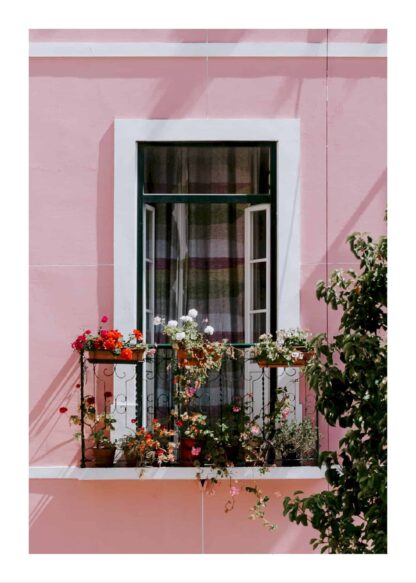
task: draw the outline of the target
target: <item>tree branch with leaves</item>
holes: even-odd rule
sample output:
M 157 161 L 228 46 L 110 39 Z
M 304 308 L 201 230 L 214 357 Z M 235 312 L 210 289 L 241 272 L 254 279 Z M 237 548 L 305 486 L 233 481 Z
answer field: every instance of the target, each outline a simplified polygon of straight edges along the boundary
M 332 340 L 321 334 L 313 339 L 315 355 L 305 368 L 305 378 L 315 392 L 317 408 L 331 427 L 338 425 L 346 430 L 337 452 L 322 452 L 320 462 L 325 465 L 329 490 L 306 497 L 299 491 L 284 499 L 284 513 L 292 521 L 305 526 L 309 524 L 320 533 L 310 541 L 314 549 L 319 548 L 321 552 L 338 553 L 387 553 L 387 349 L 386 342 L 387 320 L 387 239 L 384 235 L 376 242 L 371 236 L 354 233 L 348 239 L 351 250 L 360 265 L 360 272 L 336 270 L 327 285 L 321 280 L 317 285 L 317 297 L 336 310 L 342 310 L 339 332 Z

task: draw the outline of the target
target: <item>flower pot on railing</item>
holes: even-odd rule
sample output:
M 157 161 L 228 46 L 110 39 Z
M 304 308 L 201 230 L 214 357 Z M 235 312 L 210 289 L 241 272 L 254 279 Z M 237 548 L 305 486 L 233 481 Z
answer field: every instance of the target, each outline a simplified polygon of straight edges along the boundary
M 92 456 L 95 467 L 111 467 L 113 466 L 116 447 L 103 448 L 105 447 L 92 447 Z
M 260 368 L 276 368 L 287 367 L 291 366 L 288 362 L 284 360 L 274 361 L 262 360 L 258 360 L 257 363 Z
M 305 366 L 309 360 L 313 357 L 314 353 L 313 351 L 308 350 L 303 347 L 295 347 L 292 354 L 291 366 Z
M 314 353 L 313 351 L 308 351 L 304 349 L 297 347 L 293 349 L 291 358 L 286 359 L 282 359 L 275 361 L 270 361 L 265 359 L 261 359 L 257 360 L 257 363 L 260 368 L 280 368 L 297 367 L 301 367 L 305 366 L 312 357 Z
M 178 367 L 183 368 L 186 366 L 192 366 L 196 367 L 204 365 L 206 361 L 206 355 L 202 349 L 191 349 L 193 350 L 178 349 L 177 351 Z
M 122 352 L 119 354 L 115 354 L 111 351 L 102 349 L 92 350 L 88 351 L 88 360 L 98 360 L 112 362 L 125 362 L 129 361 L 134 362 L 143 362 L 146 349 L 141 347 L 136 348 L 131 348 L 127 354 Z

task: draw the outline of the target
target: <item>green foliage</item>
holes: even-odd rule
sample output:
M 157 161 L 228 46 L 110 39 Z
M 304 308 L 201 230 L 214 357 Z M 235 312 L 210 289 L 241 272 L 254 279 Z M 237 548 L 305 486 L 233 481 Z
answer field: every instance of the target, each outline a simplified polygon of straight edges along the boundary
M 353 254 L 360 262 L 360 273 L 335 271 L 328 285 L 321 281 L 317 286 L 317 298 L 323 300 L 334 309 L 343 309 L 338 335 L 330 341 L 322 334 L 313 339 L 316 353 L 305 369 L 306 380 L 316 393 L 318 410 L 331 426 L 339 425 L 346 430 L 339 444 L 339 452 L 322 452 L 320 461 L 326 465 L 326 476 L 329 486 L 329 490 L 307 497 L 301 497 L 302 492 L 295 492 L 294 498 L 286 497 L 284 501 L 284 514 L 297 524 L 312 525 L 320 535 L 310 541 L 314 549 L 319 548 L 322 553 L 387 553 L 387 350 L 385 341 L 387 326 L 387 238 L 382 236 L 377 243 L 370 236 L 354 233 L 348 239 Z

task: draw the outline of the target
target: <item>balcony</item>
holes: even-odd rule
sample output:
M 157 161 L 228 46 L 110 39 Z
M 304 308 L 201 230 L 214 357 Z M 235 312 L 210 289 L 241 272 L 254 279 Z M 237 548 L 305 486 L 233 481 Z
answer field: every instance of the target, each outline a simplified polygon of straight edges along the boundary
M 261 448 L 274 437 L 270 433 L 271 422 L 284 397 L 290 405 L 287 421 L 297 423 L 307 420 L 314 432 L 314 447 L 308 454 L 283 456 L 271 448 L 259 458 L 229 454 L 226 461 L 227 471 L 218 473 L 219 478 L 251 479 L 256 478 L 273 479 L 320 478 L 324 475 L 317 465 L 319 446 L 318 418 L 316 411 L 314 394 L 304 382 L 301 367 L 261 368 L 250 357 L 250 344 L 233 345 L 235 352 L 235 359 L 225 358 L 219 370 L 211 371 L 206 382 L 196 392 L 192 399 L 191 410 L 205 415 L 207 427 L 216 429 L 219 446 L 226 445 L 226 435 L 222 443 L 221 427 L 226 434 L 230 417 L 230 410 L 244 409 L 247 424 L 254 423 L 261 429 L 256 444 Z M 88 358 L 84 352 L 80 354 L 81 401 L 87 396 L 92 396 L 97 412 L 105 408 L 104 394 L 112 394 L 110 410 L 112 417 L 116 420 L 111 435 L 111 440 L 118 440 L 128 433 L 133 434 L 140 426 L 149 427 L 155 418 L 164 426 L 175 432 L 174 441 L 178 443 L 180 436 L 171 413 L 175 411 L 178 416 L 185 408 L 175 401 L 176 354 L 170 345 L 163 344 L 156 347 L 155 355 L 141 362 L 119 361 L 115 363 Z M 116 451 L 113 468 L 92 468 L 86 425 L 81 424 L 81 453 L 80 468 L 53 468 L 54 477 L 68 477 L 80 479 L 191 479 L 196 475 L 202 479 L 216 476 L 216 464 L 201 458 L 197 468 L 184 464 L 177 449 L 174 462 L 158 467 L 127 467 L 122 451 Z

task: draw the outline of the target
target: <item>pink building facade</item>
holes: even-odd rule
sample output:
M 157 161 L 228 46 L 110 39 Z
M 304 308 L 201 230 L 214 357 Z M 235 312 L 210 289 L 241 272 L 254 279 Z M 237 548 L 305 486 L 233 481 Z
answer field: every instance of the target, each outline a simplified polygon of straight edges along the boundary
M 104 313 L 119 327 L 124 312 L 119 299 L 124 282 L 117 278 L 123 247 L 118 238 L 124 224 L 117 220 L 125 159 L 118 128 L 141 125 L 165 135 L 185 122 L 214 141 L 223 132 L 243 132 L 247 140 L 289 127 L 296 130 L 296 151 L 287 148 L 287 159 L 278 170 L 292 182 L 297 202 L 299 325 L 314 332 L 336 333 L 338 316 L 315 298 L 315 284 L 334 269 L 356 267 L 345 241 L 352 231 L 370 231 L 375 237 L 386 230 L 383 219 L 386 200 L 386 31 L 378 30 L 35 30 L 30 33 L 30 522 L 30 553 L 310 553 L 313 531 L 290 523 L 282 515 L 282 498 L 298 489 L 312 494 L 326 485 L 319 473 L 299 467 L 258 482 L 270 497 L 269 518 L 280 525 L 274 533 L 247 519 L 252 499 L 242 492 L 232 513 L 224 514 L 230 484 L 221 481 L 212 495 L 202 491 L 197 479 L 122 479 L 107 473 L 108 479 L 83 479 L 79 473 L 64 470 L 79 463 L 79 449 L 66 418 L 56 413 L 61 405 L 75 411 L 77 405 L 78 359 L 69 346 L 83 327 L 94 327 Z M 336 448 L 339 432 L 320 423 L 321 448 Z M 291 237 L 288 220 L 281 228 Z M 241 486 L 252 484 L 241 479 Z

